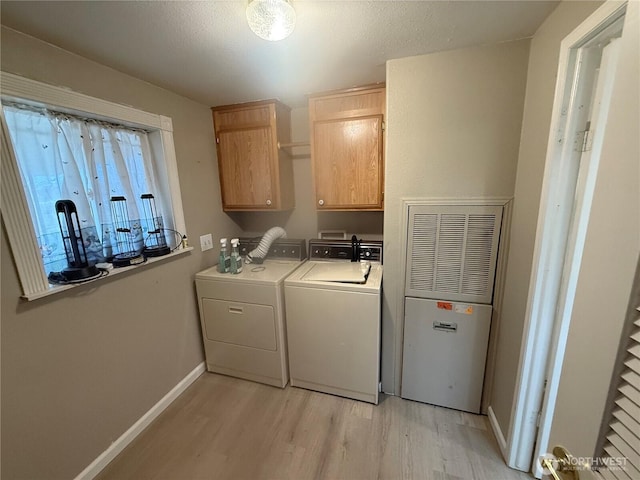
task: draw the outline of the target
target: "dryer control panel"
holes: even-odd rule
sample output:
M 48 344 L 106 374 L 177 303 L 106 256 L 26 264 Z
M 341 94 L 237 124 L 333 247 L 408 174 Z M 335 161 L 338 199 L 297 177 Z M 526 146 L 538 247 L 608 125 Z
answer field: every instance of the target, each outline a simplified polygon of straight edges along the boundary
M 274 258 L 287 259 L 303 260 L 307 258 L 305 239 L 277 239 L 271 244 L 267 258 L 270 259 L 276 259 Z M 245 256 L 259 245 L 261 237 L 256 237 L 254 238 L 240 238 L 240 255 L 244 257 Z

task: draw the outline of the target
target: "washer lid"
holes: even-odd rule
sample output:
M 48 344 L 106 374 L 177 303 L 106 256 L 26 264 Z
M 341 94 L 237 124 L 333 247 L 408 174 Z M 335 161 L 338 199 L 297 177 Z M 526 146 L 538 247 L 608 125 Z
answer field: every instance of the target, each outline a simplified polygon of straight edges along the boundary
M 302 276 L 302 280 L 363 284 L 365 283 L 371 267 L 371 263 L 349 262 L 333 262 L 331 263 L 316 263 Z
M 361 265 L 356 263 L 335 261 L 308 261 L 295 271 L 284 280 L 285 286 L 291 286 L 315 289 L 314 288 L 333 290 L 348 291 L 376 294 L 380 294 L 382 286 L 382 278 L 383 270 L 382 265 L 375 263 L 371 263 L 369 273 L 364 283 L 352 283 L 340 281 L 328 281 L 309 278 L 309 273 L 318 268 L 317 272 L 324 274 L 324 270 L 347 268 L 355 268 L 350 265 Z M 349 265 L 349 267 L 341 267 L 341 265 Z

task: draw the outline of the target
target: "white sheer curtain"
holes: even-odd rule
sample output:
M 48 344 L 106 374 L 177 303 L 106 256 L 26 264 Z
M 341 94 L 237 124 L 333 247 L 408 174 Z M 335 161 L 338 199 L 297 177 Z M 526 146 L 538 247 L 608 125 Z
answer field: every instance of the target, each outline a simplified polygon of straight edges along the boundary
M 49 111 L 6 103 L 3 108 L 20 171 L 46 272 L 58 271 L 68 266 L 55 208 L 56 200 L 72 200 L 76 206 L 86 250 L 90 261 L 99 262 L 118 252 L 117 239 L 112 227 L 111 197 L 120 196 L 125 197 L 131 228 L 130 240 L 140 251 L 143 246 L 143 208 L 140 195 L 156 192 L 155 177 L 151 160 L 149 143 L 146 132 Z

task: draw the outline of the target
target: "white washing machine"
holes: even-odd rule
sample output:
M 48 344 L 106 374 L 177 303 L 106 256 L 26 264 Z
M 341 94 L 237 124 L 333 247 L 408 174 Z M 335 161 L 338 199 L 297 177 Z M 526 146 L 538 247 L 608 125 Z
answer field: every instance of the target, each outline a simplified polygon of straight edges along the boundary
M 354 249 L 349 241 L 310 240 L 309 245 L 309 261 L 297 270 L 285 280 L 285 288 L 289 361 L 291 385 L 377 404 L 379 391 L 382 267 L 381 262 L 382 242 L 363 242 L 358 245 L 356 257 L 364 262 L 350 262 Z
M 305 262 L 306 253 L 305 240 L 277 240 L 271 246 L 269 254 L 262 264 L 244 264 L 241 274 L 219 273 L 215 266 L 196 274 L 196 284 L 207 369 L 210 371 L 281 387 L 285 386 L 289 380 L 286 341 L 283 280 Z M 254 239 L 240 239 L 242 256 L 251 251 L 259 242 Z

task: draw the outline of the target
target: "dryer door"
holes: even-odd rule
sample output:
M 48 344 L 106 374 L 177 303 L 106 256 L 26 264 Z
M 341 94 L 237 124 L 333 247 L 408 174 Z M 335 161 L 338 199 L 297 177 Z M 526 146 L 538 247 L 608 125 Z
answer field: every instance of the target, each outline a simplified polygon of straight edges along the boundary
M 202 302 L 204 313 L 205 334 L 208 340 L 216 341 L 266 350 L 276 351 L 277 347 L 275 317 L 273 306 L 204 298 Z

